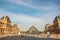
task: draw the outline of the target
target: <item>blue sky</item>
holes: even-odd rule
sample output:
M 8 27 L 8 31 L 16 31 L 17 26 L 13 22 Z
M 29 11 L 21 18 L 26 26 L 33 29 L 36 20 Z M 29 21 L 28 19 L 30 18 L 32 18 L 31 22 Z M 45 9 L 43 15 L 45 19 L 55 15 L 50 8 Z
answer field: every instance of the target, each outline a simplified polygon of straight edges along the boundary
M 55 16 L 60 15 L 60 0 L 0 0 L 0 17 L 4 16 L 5 15 L 9 16 L 11 21 L 12 21 L 12 24 L 17 24 L 20 29 L 20 30 L 27 31 L 33 24 L 40 32 L 40 30 L 43 31 L 45 26 L 47 23 L 52 25 L 53 23 L 53 19 L 54 21 Z

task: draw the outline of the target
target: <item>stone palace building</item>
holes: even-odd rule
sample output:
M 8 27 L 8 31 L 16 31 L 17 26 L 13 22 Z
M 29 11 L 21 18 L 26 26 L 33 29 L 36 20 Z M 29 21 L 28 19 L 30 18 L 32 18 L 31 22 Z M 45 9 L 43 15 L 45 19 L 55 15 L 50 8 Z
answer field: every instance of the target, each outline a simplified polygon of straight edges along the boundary
M 56 16 L 54 20 L 52 25 L 48 24 L 45 25 L 45 32 L 56 33 L 60 33 L 60 15 L 58 16 Z
M 12 25 L 11 26 L 11 22 L 8 16 L 2 16 L 4 17 L 0 18 L 0 34 L 15 34 L 19 33 L 19 30 L 17 25 L 16 24 Z

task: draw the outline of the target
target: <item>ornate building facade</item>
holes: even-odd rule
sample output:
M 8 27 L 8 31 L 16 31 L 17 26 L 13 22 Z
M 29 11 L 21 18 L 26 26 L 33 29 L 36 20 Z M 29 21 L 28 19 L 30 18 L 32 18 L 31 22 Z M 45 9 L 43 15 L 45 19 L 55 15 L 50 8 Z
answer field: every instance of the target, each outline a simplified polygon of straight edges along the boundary
M 15 33 L 19 33 L 19 30 L 16 24 L 12 25 L 11 26 L 11 22 L 8 16 L 2 16 L 4 17 L 0 18 L 0 34 L 5 34 L 10 33 L 8 34 Z
M 58 16 L 56 16 L 53 22 L 53 25 L 46 24 L 45 27 L 45 32 L 56 33 L 60 33 L 60 15 Z

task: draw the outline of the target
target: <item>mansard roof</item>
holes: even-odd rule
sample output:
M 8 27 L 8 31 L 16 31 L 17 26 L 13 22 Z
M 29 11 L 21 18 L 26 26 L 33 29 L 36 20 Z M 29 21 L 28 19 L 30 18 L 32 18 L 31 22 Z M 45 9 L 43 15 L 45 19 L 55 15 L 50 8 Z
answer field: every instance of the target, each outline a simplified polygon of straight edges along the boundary
M 0 19 L 4 20 L 5 17 L 5 20 L 9 21 L 10 22 L 11 22 L 8 16 L 4 16 Z
M 53 22 L 53 23 L 58 22 L 58 19 L 60 19 L 60 15 L 56 16 Z

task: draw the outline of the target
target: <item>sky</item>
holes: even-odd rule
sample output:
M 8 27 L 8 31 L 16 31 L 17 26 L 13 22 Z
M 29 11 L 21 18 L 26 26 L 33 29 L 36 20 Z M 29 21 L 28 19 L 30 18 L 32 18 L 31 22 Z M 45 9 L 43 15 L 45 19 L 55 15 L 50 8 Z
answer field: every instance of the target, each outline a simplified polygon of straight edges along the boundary
M 36 27 L 39 31 L 44 31 L 46 23 L 47 24 L 48 24 L 52 25 L 53 23 L 54 18 L 59 15 L 60 15 L 60 0 L 0 0 L 0 18 L 3 16 L 9 16 L 10 20 L 11 20 L 11 24 L 17 24 L 20 30 L 23 31 L 27 31 L 32 25 Z

